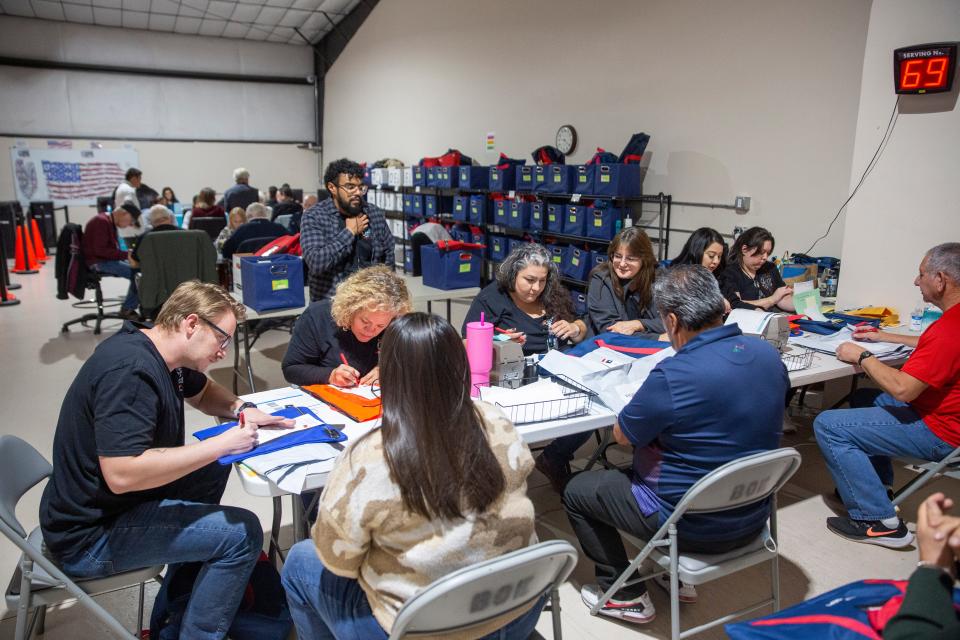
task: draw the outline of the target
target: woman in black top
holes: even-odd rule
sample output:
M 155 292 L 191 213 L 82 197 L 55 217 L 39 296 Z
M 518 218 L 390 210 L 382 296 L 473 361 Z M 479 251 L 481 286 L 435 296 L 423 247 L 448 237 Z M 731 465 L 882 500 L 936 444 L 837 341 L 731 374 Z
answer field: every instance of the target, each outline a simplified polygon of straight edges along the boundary
M 785 311 L 793 312 L 795 308 L 793 303 L 792 288 L 785 284 L 776 266 L 768 260 L 774 249 L 774 238 L 770 232 L 760 227 L 752 227 L 744 232 L 737 238 L 731 251 L 730 263 L 720 276 L 721 290 L 733 308 Z
M 284 378 L 290 383 L 304 385 L 328 383 L 343 387 L 350 387 L 359 384 L 376 384 L 379 380 L 379 337 L 394 318 L 410 311 L 411 306 L 409 294 L 404 279 L 385 266 L 374 266 L 354 273 L 339 285 L 334 298 L 313 303 L 298 319 L 282 364 Z
M 586 324 L 576 316 L 569 293 L 559 280 L 559 274 L 550 254 L 543 246 L 533 243 L 523 243 L 516 248 L 498 268 L 496 280 L 488 285 L 476 296 L 467 313 L 461 332 L 465 337 L 467 323 L 479 321 L 482 312 L 486 321 L 491 322 L 514 340 L 522 344 L 524 355 L 546 353 L 555 339 L 559 348 L 580 342 L 587 334 Z
M 670 266 L 685 264 L 697 264 L 705 267 L 719 279 L 720 275 L 725 271 L 727 264 L 727 246 L 719 232 L 709 227 L 702 227 L 692 233 L 676 258 L 672 260 Z M 731 311 L 731 304 L 725 297 L 725 315 Z
M 588 310 L 589 330 L 592 336 L 607 331 L 628 335 L 637 335 L 657 339 L 665 330 L 653 297 L 653 280 L 657 265 L 650 240 L 646 233 L 638 227 L 629 227 L 620 232 L 608 245 L 608 261 L 597 266 L 590 276 L 588 290 Z

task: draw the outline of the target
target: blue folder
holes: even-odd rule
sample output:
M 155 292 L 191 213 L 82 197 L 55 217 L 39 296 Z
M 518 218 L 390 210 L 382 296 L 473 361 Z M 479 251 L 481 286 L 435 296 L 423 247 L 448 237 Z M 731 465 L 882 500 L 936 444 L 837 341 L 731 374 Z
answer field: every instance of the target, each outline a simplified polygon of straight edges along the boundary
M 271 415 L 287 418 L 295 419 L 303 415 L 308 415 L 318 420 L 320 424 L 312 428 L 294 431 L 286 435 L 277 437 L 244 453 L 223 456 L 218 460 L 221 465 L 228 465 L 252 457 L 286 449 L 302 444 L 341 442 L 348 438 L 345 434 L 324 422 L 308 408 L 291 406 L 272 413 Z M 237 421 L 221 424 L 198 431 L 193 434 L 198 440 L 204 440 L 218 435 L 238 425 Z

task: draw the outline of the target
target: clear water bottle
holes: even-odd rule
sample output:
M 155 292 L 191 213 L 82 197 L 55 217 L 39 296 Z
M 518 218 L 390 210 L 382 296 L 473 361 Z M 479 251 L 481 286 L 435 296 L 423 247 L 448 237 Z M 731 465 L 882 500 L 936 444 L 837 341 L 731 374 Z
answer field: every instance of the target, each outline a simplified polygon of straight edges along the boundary
M 547 350 L 554 350 L 558 349 L 558 340 L 556 335 L 552 333 L 551 329 L 554 321 L 554 317 L 550 317 L 546 319 L 547 335 Z
M 910 331 L 915 332 L 921 332 L 923 317 L 925 309 L 925 305 L 921 300 L 915 307 L 911 313 L 910 322 Z
M 938 308 L 931 305 L 926 305 L 921 320 L 921 331 L 924 331 L 942 316 L 942 311 Z

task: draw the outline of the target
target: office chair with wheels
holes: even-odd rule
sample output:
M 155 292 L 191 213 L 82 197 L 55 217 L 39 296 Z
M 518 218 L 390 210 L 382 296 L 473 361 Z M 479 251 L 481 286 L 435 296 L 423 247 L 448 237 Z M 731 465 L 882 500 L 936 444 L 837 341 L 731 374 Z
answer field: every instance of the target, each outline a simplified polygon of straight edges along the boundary
M 94 334 L 99 335 L 101 331 L 101 323 L 105 320 L 111 319 L 123 321 L 125 317 L 117 312 L 109 312 L 105 309 L 114 303 L 105 303 L 101 285 L 101 275 L 87 267 L 82 248 L 82 227 L 74 223 L 67 223 L 63 228 L 58 239 L 55 261 L 55 272 L 58 286 L 57 297 L 61 299 L 67 299 L 69 294 L 84 301 L 86 289 L 93 289 L 95 298 L 92 302 L 96 309 L 96 313 L 88 313 L 62 324 L 61 332 L 66 333 L 71 325 L 80 324 L 87 327 L 89 322 L 94 322 Z
M 8 608 L 17 610 L 14 640 L 27 640 L 35 630 L 43 632 L 46 607 L 75 599 L 92 613 L 118 637 L 139 638 L 143 623 L 145 581 L 158 578 L 163 567 L 155 566 L 96 579 L 72 580 L 46 554 L 39 526 L 28 534 L 16 517 L 16 506 L 24 494 L 52 473 L 52 466 L 33 447 L 21 439 L 11 435 L 1 435 L 0 440 L 0 531 L 20 549 L 22 554 L 5 595 Z M 91 597 L 99 594 L 139 584 L 139 601 L 137 627 L 132 631 L 126 629 Z
M 576 566 L 578 555 L 576 549 L 568 542 L 561 540 L 550 540 L 466 567 L 437 580 L 406 602 L 399 611 L 390 634 L 390 640 L 419 635 L 443 635 L 464 631 L 529 605 L 548 592 L 553 624 L 553 636 L 555 640 L 561 640 L 560 606 L 558 588 Z
M 590 610 L 591 615 L 598 615 L 601 609 L 620 588 L 666 573 L 670 575 L 671 635 L 672 640 L 687 637 L 772 604 L 774 612 L 780 610 L 779 575 L 776 517 L 776 494 L 799 468 L 801 456 L 794 448 L 783 448 L 739 458 L 719 467 L 703 477 L 690 488 L 677 505 L 673 513 L 648 542 L 628 535 L 624 537 L 643 550 Z M 735 612 L 690 629 L 680 632 L 679 605 L 679 581 L 692 585 L 703 584 L 769 560 L 771 564 L 771 597 Z M 732 510 L 770 498 L 771 502 L 769 523 L 753 542 L 722 554 L 682 553 L 678 551 L 677 522 L 687 513 L 713 513 Z M 642 565 L 647 567 L 640 578 L 631 578 Z

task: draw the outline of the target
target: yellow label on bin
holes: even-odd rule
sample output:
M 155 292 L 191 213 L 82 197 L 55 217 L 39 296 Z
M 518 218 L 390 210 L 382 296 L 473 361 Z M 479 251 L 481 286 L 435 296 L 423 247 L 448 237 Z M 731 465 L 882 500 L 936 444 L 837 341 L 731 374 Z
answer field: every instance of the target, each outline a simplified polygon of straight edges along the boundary
M 576 257 L 571 258 L 571 260 L 572 266 L 578 266 L 579 264 L 579 259 Z
M 576 223 L 577 219 L 576 214 L 571 214 L 569 217 L 569 222 L 572 223 Z
M 471 263 L 467 262 L 468 263 L 464 263 L 459 266 L 459 272 L 462 273 L 469 273 L 471 270 Z
M 562 180 L 562 176 L 560 175 L 555 175 L 554 178 L 554 182 L 556 183 L 560 183 Z
M 584 183 L 587 181 L 587 177 L 585 174 L 582 174 L 578 175 L 578 180 L 580 183 Z
M 284 290 L 289 289 L 289 282 L 286 278 L 282 280 L 273 280 L 271 283 L 273 291 Z
M 519 211 L 515 210 L 512 210 L 512 217 L 517 218 L 519 217 Z
M 457 204 L 455 208 L 457 211 L 461 211 L 463 207 L 462 208 L 462 204 Z
M 550 222 L 554 222 L 556 221 L 556 217 L 555 215 L 551 213 L 548 217 Z
M 528 182 L 531 180 L 531 176 L 528 174 L 523 174 L 523 181 Z
M 594 221 L 594 226 L 597 227 L 602 227 L 602 219 L 600 218 L 596 218 Z
M 608 174 L 604 174 L 600 176 L 601 182 L 605 183 L 610 182 L 610 177 Z

